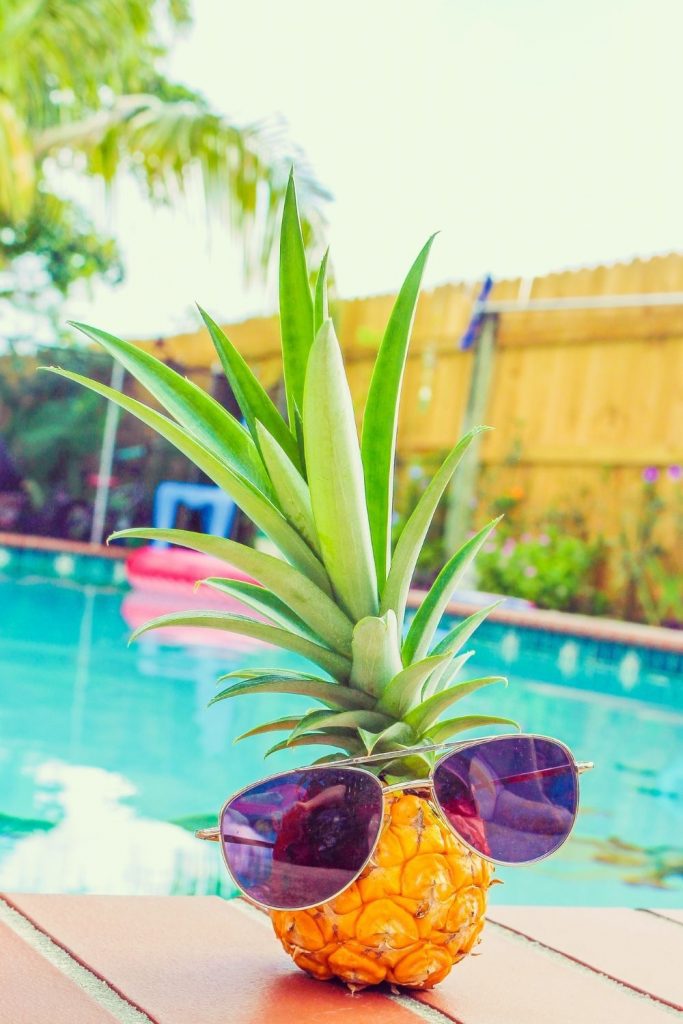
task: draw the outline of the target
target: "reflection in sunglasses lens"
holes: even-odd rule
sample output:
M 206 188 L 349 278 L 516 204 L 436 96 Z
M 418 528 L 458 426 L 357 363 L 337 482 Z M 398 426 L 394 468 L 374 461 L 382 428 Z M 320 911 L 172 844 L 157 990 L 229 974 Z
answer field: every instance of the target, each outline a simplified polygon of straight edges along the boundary
M 485 857 L 508 864 L 531 862 L 554 852 L 565 840 L 572 829 L 577 809 L 578 791 L 577 772 L 571 757 L 561 744 L 542 738 L 523 736 L 503 736 L 456 751 L 438 763 L 434 773 L 434 792 L 442 811 L 457 833 L 472 847 Z
M 223 811 L 221 822 L 221 839 L 227 863 L 233 876 L 245 893 L 257 902 L 273 909 L 295 909 L 323 903 L 346 888 L 367 861 L 378 835 L 382 820 L 382 787 L 375 777 L 353 768 L 322 768 L 297 771 L 255 785 L 232 800 Z

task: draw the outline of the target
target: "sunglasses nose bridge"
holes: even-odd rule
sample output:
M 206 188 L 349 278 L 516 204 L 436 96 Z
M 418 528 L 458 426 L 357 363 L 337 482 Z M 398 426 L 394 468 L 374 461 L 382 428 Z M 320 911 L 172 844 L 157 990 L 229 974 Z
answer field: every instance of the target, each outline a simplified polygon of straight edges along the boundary
M 433 792 L 434 788 L 432 778 L 395 783 L 389 786 L 383 786 L 383 794 L 386 795 L 391 793 L 409 790 L 420 790 Z

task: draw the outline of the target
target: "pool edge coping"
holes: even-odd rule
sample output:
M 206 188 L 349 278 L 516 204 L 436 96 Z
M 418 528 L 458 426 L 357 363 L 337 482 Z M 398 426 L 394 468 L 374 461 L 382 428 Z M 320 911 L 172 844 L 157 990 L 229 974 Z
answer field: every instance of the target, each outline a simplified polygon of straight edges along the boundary
M 525 610 L 498 607 L 490 613 L 488 620 L 506 625 L 575 636 L 628 646 L 636 646 L 683 654 L 683 631 L 608 618 L 536 608 Z M 112 561 L 123 561 L 130 551 L 127 547 L 107 546 L 34 535 L 0 532 L 0 547 L 63 553 L 102 558 Z M 460 618 L 479 610 L 482 606 L 455 600 L 446 604 L 445 613 Z M 427 591 L 411 587 L 407 603 L 410 608 L 418 607 Z
M 130 551 L 126 548 L 118 546 L 111 547 L 103 545 L 37 535 L 0 532 L 0 547 L 88 556 L 116 560 L 124 560 Z
M 489 614 L 488 621 L 496 622 L 501 624 L 591 639 L 598 641 L 660 650 L 672 653 L 683 654 L 683 631 L 631 622 L 538 608 L 523 610 L 498 607 Z M 483 606 L 456 600 L 448 603 L 444 612 L 458 618 L 466 617 Z M 413 609 L 418 606 L 426 595 L 426 591 L 410 588 L 407 605 Z

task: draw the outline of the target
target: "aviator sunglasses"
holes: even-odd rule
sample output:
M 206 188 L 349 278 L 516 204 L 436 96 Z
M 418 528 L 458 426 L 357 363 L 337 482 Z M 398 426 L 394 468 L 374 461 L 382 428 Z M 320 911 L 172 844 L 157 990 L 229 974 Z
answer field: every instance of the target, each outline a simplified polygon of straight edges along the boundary
M 382 830 L 385 795 L 400 791 L 426 791 L 440 817 L 461 842 L 480 857 L 499 865 L 529 864 L 551 855 L 566 841 L 575 823 L 579 796 L 578 774 L 594 766 L 591 762 L 577 762 L 566 746 L 557 740 L 535 735 L 515 734 L 421 747 L 346 759 L 281 773 L 246 787 L 228 799 L 221 810 L 218 827 L 195 832 L 198 838 L 220 842 L 226 866 L 237 887 L 249 900 L 269 910 L 302 910 L 332 900 L 358 878 L 371 860 Z M 386 785 L 364 765 L 444 750 L 432 767 L 428 778 Z

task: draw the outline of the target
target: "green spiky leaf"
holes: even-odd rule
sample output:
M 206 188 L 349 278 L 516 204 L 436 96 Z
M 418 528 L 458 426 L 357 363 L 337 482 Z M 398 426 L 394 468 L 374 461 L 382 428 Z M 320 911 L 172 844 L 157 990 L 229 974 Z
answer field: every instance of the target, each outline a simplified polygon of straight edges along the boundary
M 72 326 L 100 345 L 129 371 L 179 424 L 217 458 L 231 467 L 250 481 L 267 496 L 272 496 L 271 484 L 264 470 L 257 447 L 248 432 L 214 399 L 194 383 L 139 347 L 96 328 L 81 323 L 71 322 Z
M 298 736 L 294 739 L 280 741 L 269 749 L 263 757 L 267 757 L 275 753 L 293 747 L 312 745 L 321 745 L 339 748 L 350 755 L 361 754 L 363 750 L 362 744 L 358 737 L 350 730 L 337 731 L 331 730 L 327 732 L 313 732 Z
M 278 731 L 288 731 L 295 727 L 300 720 L 299 716 L 295 717 L 284 717 L 263 723 L 237 736 L 233 741 L 234 744 L 248 738 Z
M 443 690 L 437 693 L 406 714 L 405 720 L 420 737 L 436 722 L 440 715 L 455 703 L 472 693 L 488 685 L 499 683 L 507 684 L 507 678 L 499 676 L 489 676 L 465 681 Z
M 356 621 L 368 615 L 376 615 L 378 608 L 377 587 L 365 498 L 362 467 L 351 398 L 340 349 L 331 320 L 327 320 L 319 332 L 310 353 L 306 378 L 303 415 L 306 465 L 314 517 L 323 561 L 335 591 L 344 607 Z
M 282 601 L 271 592 L 261 586 L 244 581 L 225 578 L 211 577 L 199 581 L 203 584 L 218 592 L 234 598 L 242 602 L 272 623 L 287 629 L 291 629 L 314 640 L 319 641 L 302 620 Z
M 435 656 L 444 653 L 456 654 L 464 645 L 478 627 L 488 616 L 493 610 L 503 603 L 504 599 L 500 599 L 470 615 L 455 625 L 434 647 L 432 652 Z
M 233 498 L 236 503 L 271 539 L 288 559 L 319 587 L 324 590 L 329 587 L 327 575 L 322 565 L 306 543 L 289 524 L 278 509 L 248 480 L 221 462 L 182 427 L 143 404 L 105 385 L 76 373 L 56 368 L 47 368 L 53 373 L 81 384 L 108 399 L 134 415 L 170 442 Z
M 374 558 L 379 586 L 383 586 L 387 576 L 390 552 L 395 450 L 401 389 L 408 347 L 424 269 L 434 237 L 433 235 L 423 248 L 408 273 L 395 302 L 375 363 L 365 409 L 362 436 L 362 459 Z
M 219 693 L 208 702 L 211 704 L 247 694 L 287 693 L 314 698 L 330 708 L 341 708 L 350 710 L 360 708 L 372 708 L 373 702 L 371 698 L 357 690 L 304 674 L 283 675 L 279 670 L 275 673 L 265 673 L 232 685 Z M 218 682 L 234 677 L 234 672 L 220 678 Z
M 414 731 L 405 722 L 394 722 L 379 733 L 366 733 L 363 737 L 368 753 L 378 752 L 376 753 L 388 752 L 415 745 L 417 741 Z
M 388 577 L 381 596 L 381 613 L 393 608 L 397 618 L 400 630 L 402 630 L 407 598 L 411 581 L 424 540 L 439 502 L 462 458 L 476 436 L 489 427 L 479 426 L 467 433 L 452 450 L 425 490 L 402 530 L 394 552 Z
M 254 442 L 258 445 L 257 422 L 261 422 L 276 440 L 296 467 L 300 470 L 302 465 L 297 444 L 286 424 L 275 405 L 244 359 L 222 330 L 209 315 L 206 311 L 198 307 L 218 355 L 231 388 L 239 405 Z
M 294 430 L 299 454 L 299 458 L 303 471 L 303 476 L 307 479 L 305 451 L 303 421 L 298 405 L 294 406 L 295 425 Z
M 380 696 L 389 682 L 402 668 L 398 633 L 395 615 L 391 611 L 382 617 L 369 616 L 360 620 L 354 628 L 352 643 L 352 666 L 351 684 L 375 696 Z
M 431 655 L 436 656 L 443 654 L 450 654 L 451 660 L 444 663 L 441 668 L 436 670 L 425 684 L 422 695 L 423 700 L 437 692 L 451 682 L 465 663 L 473 655 L 474 651 L 470 651 L 458 658 L 456 656 L 467 641 L 485 618 L 497 607 L 502 603 L 501 599 L 484 608 L 479 610 L 456 624 L 431 651 Z
M 312 661 L 337 679 L 347 679 L 350 672 L 350 660 L 299 635 L 278 627 L 255 621 L 245 617 L 214 611 L 197 610 L 183 613 L 170 613 L 152 619 L 135 630 L 131 637 L 132 642 L 151 630 L 169 627 L 194 627 L 211 628 L 250 637 L 296 653 Z
M 382 778 L 389 784 L 411 780 L 428 778 L 434 759 L 432 754 L 410 754 L 402 757 L 398 750 L 396 759 L 384 763 L 381 772 Z
M 406 665 L 425 656 L 428 651 L 443 614 L 460 579 L 501 518 L 497 517 L 466 542 L 461 547 L 442 569 L 419 608 L 412 622 L 403 646 L 403 660 Z
M 299 670 L 287 669 L 278 667 L 276 671 L 271 667 L 251 668 L 242 668 L 234 670 L 221 676 L 217 680 L 217 684 L 227 679 L 234 679 L 251 680 L 266 676 L 277 675 L 278 678 L 299 679 L 313 679 L 318 677 L 303 673 Z
M 329 247 L 325 253 L 321 262 L 316 281 L 314 305 L 314 329 L 315 335 L 319 331 L 323 323 L 329 316 L 328 298 L 327 289 L 327 272 L 329 253 Z
M 425 682 L 434 671 L 451 660 L 450 654 L 446 654 L 439 657 L 430 657 L 414 663 L 397 673 L 385 689 L 378 706 L 398 718 L 402 717 L 418 700 Z
M 302 408 L 306 368 L 314 336 L 314 311 L 303 239 L 299 217 L 293 175 L 290 175 L 284 203 L 280 247 L 280 275 L 279 284 L 281 333 L 284 377 L 290 426 L 295 430 L 295 406 Z
M 331 728 L 336 730 L 343 728 L 356 730 L 361 729 L 372 731 L 381 731 L 393 723 L 387 716 L 372 710 L 356 709 L 343 711 L 331 710 L 317 710 L 309 712 L 298 722 L 291 735 L 292 739 L 310 730 L 319 730 L 323 728 Z
M 177 529 L 133 528 L 114 533 L 110 539 L 136 539 L 166 541 L 220 559 L 250 575 L 275 594 L 297 614 L 315 634 L 340 653 L 350 655 L 353 625 L 330 597 L 295 568 L 280 559 L 227 539 Z
M 501 717 L 480 715 L 471 715 L 447 720 L 438 723 L 424 733 L 422 738 L 433 743 L 439 743 L 444 742 L 453 736 L 468 730 L 495 725 L 510 725 L 519 729 L 518 723 L 513 720 Z
M 422 703 L 429 697 L 450 685 L 468 660 L 473 656 L 475 651 L 471 650 L 458 656 L 451 654 L 446 662 L 434 671 L 424 684 L 421 696 Z
M 319 553 L 319 543 L 312 510 L 309 487 L 284 450 L 261 423 L 257 423 L 257 431 L 262 455 L 279 505 L 288 521 L 306 541 L 314 552 Z

